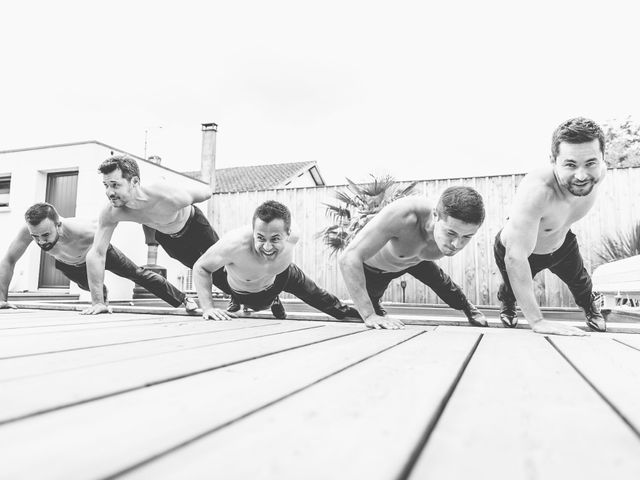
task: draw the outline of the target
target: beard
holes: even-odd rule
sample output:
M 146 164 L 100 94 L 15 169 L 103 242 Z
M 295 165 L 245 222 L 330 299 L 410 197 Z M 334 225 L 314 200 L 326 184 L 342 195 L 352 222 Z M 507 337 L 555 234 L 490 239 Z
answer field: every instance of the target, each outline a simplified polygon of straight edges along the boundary
M 570 193 L 575 196 L 586 196 L 590 194 L 594 187 L 596 183 L 594 179 L 589 179 L 586 183 L 581 185 L 577 185 L 573 183 L 568 183 L 567 188 Z
M 37 245 L 44 251 L 46 251 L 45 252 L 50 250 L 55 246 L 56 242 L 45 242 L 47 243 Z

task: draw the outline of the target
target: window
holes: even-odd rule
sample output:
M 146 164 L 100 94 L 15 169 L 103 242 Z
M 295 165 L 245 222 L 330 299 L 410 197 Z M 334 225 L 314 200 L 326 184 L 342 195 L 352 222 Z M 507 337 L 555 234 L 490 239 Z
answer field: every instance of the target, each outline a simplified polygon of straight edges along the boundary
M 11 176 L 0 176 L 0 207 L 8 207 L 9 205 L 10 186 L 11 182 Z

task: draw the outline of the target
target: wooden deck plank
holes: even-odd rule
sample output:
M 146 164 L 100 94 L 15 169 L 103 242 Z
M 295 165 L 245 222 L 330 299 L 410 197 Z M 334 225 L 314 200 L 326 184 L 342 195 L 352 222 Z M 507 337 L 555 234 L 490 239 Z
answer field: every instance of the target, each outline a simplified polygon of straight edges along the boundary
M 108 325 L 113 324 L 139 322 L 139 324 L 148 323 L 177 323 L 200 318 L 200 316 L 161 316 L 149 314 L 117 314 L 93 316 L 83 316 L 76 313 L 72 316 L 66 316 L 60 317 L 56 316 L 44 317 L 42 315 L 31 317 L 25 319 L 18 317 L 5 322 L 0 319 L 0 334 L 13 330 L 22 330 L 26 332 L 30 330 L 47 327 L 77 326 L 86 326 L 90 328 L 94 325 L 99 325 L 103 324 Z
M 636 349 L 636 350 L 640 350 L 640 336 L 634 335 L 614 335 L 614 339 L 626 345 Z
M 528 336 L 513 336 L 485 335 L 412 472 L 411 479 L 445 479 L 494 478 L 498 471 L 501 478 L 584 479 L 640 479 L 640 442 L 634 433 L 556 351 L 543 336 L 532 333 Z
M 568 360 L 593 386 L 632 426 L 640 440 L 640 351 L 608 338 L 578 339 L 555 338 L 549 337 L 550 342 L 557 347 Z
M 252 338 L 237 342 L 214 345 L 209 345 L 187 350 L 166 352 L 149 357 L 135 358 L 107 364 L 91 366 L 49 374 L 41 377 L 19 379 L 3 385 L 3 393 L 0 397 L 0 422 L 12 421 L 33 414 L 67 406 L 123 391 L 145 387 L 152 384 L 164 382 L 231 364 L 316 342 L 345 335 L 364 332 L 364 329 L 351 326 L 329 325 L 320 328 L 300 330 L 276 336 Z
M 378 332 L 367 331 L 252 360 L 245 354 L 245 362 L 224 368 L 84 404 L 5 425 L 0 428 L 0 450 L 4 457 L 2 472 L 8 478 L 103 478 L 192 439 L 251 413 L 400 343 L 415 335 L 430 335 L 417 327 L 403 330 Z M 346 331 L 338 326 L 326 326 L 316 332 Z M 229 361 L 234 357 L 227 351 L 222 357 Z M 209 354 L 199 358 L 201 366 Z M 274 346 L 264 345 L 272 352 Z
M 79 320 L 68 319 L 68 321 L 51 324 L 41 325 L 29 325 L 25 323 L 21 325 L 0 330 L 0 334 L 2 338 L 6 338 L 14 336 L 34 335 L 90 331 L 138 326 L 149 326 L 178 325 L 187 322 L 198 322 L 202 320 L 201 317 L 161 317 L 149 315 L 128 315 L 119 321 L 82 321 L 83 316 Z
M 58 318 L 69 318 L 80 317 L 79 312 L 67 311 L 46 312 L 41 310 L 4 309 L 0 310 L 0 326 L 21 322 L 36 321 L 41 321 L 45 319 L 53 317 Z
M 479 334 L 461 332 L 421 335 L 350 368 L 233 425 L 203 438 L 142 467 L 123 478 L 209 478 L 214 471 L 226 479 L 353 479 L 386 480 L 396 478 L 403 470 L 415 445 L 419 442 L 425 428 L 429 424 L 479 338 Z
M 131 343 L 110 345 L 97 348 L 66 351 L 48 355 L 45 360 L 43 356 L 38 355 L 6 359 L 0 362 L 0 382 L 64 371 L 121 361 L 213 345 L 310 328 L 318 328 L 322 326 L 316 322 L 270 322 L 266 325 L 260 325 L 253 322 L 244 322 L 239 320 L 232 323 L 234 328 L 222 330 L 213 330 L 194 333 L 187 336 L 173 336 L 145 342 L 139 342 L 133 349 Z
M 127 342 L 148 341 L 193 333 L 232 329 L 238 324 L 232 321 L 218 322 L 207 321 L 200 319 L 192 319 L 182 322 L 156 325 L 152 324 L 120 324 L 108 326 L 99 325 L 87 330 L 75 331 L 66 331 L 66 327 L 61 327 L 57 330 L 36 335 L 1 335 L 0 340 L 0 360 L 19 356 L 34 355 L 84 348 L 93 348 Z M 251 320 L 247 322 L 258 325 L 266 325 L 271 321 L 265 320 Z

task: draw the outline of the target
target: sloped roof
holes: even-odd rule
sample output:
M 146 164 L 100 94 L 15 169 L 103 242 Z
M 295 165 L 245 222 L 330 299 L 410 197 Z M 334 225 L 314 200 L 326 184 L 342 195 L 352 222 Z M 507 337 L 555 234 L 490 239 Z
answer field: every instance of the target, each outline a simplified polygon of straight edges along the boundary
M 315 167 L 314 178 L 316 184 L 324 185 L 324 182 L 317 169 L 315 160 L 307 162 L 299 162 L 275 164 L 226 168 L 216 169 L 216 193 L 237 192 L 269 189 L 282 187 L 306 171 Z M 184 172 L 184 173 L 195 178 L 199 178 L 200 171 Z
M 39 146 L 4 150 L 0 150 L 0 154 L 7 154 L 57 148 L 63 148 L 81 146 L 94 144 L 109 149 L 112 156 L 116 152 L 133 158 L 138 162 L 144 162 L 153 165 L 158 168 L 172 172 L 180 175 L 189 177 L 195 180 L 200 181 L 199 175 L 191 175 L 187 172 L 182 172 L 169 168 L 165 166 L 148 160 L 120 149 L 96 140 L 89 140 L 87 141 L 74 142 L 59 144 L 54 144 Z

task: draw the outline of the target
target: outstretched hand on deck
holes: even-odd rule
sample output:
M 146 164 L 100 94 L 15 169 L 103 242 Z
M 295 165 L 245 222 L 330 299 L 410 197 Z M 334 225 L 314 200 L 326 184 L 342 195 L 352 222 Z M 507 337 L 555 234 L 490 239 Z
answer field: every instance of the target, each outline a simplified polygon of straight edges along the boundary
M 382 329 L 400 329 L 404 328 L 404 323 L 399 320 L 393 319 L 375 314 L 368 316 L 364 321 L 365 325 L 369 328 Z
M 235 314 L 227 312 L 221 309 L 215 308 L 210 308 L 203 311 L 203 315 L 202 315 L 205 320 L 232 320 L 232 318 L 238 318 Z
M 546 334 L 551 334 L 569 336 L 588 336 L 588 333 L 578 328 L 561 324 L 562 323 L 547 321 L 549 320 L 540 320 L 535 324 L 533 325 L 532 330 L 537 333 Z
M 100 303 L 93 305 L 81 311 L 81 315 L 95 315 L 105 313 L 112 313 L 112 308 L 107 306 L 107 305 Z

